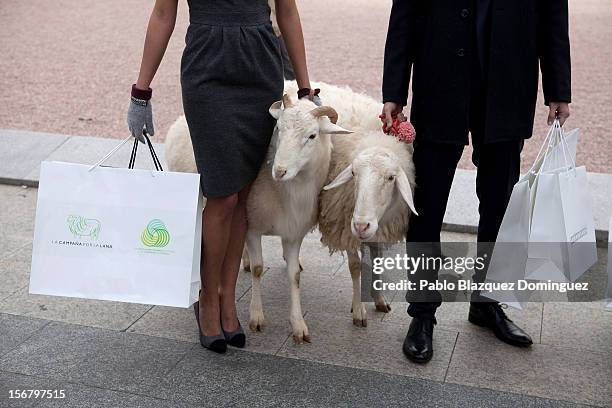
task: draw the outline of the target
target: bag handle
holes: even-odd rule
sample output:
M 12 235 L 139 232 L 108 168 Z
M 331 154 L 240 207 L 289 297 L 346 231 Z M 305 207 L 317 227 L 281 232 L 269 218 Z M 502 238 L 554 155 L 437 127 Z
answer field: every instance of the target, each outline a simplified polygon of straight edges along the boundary
M 124 145 L 130 140 L 134 139 L 134 143 L 128 166 L 129 169 L 133 169 L 135 162 L 137 147 L 139 140 L 130 135 L 115 147 L 101 159 L 89 168 L 88 171 L 89 172 L 100 166 L 114 154 Z M 160 161 L 155 151 L 148 135 L 144 129 L 143 131 L 143 135 L 151 153 L 155 167 L 157 171 L 163 171 Z
M 146 130 L 143 130 L 143 135 L 148 146 L 153 160 L 153 162 L 157 171 L 163 171 L 161 163 L 154 149 Z M 135 137 L 130 160 L 128 165 L 128 169 L 132 169 L 134 168 L 139 141 Z
M 547 159 L 552 148 L 556 147 L 557 145 L 561 145 L 561 148 L 566 166 L 570 168 L 575 168 L 575 162 L 572 156 L 565 137 L 565 134 L 558 118 L 556 118 L 548 133 L 547 137 L 541 147 L 535 162 L 539 161 L 543 153 L 542 163 L 537 170 L 532 169 L 529 171 L 533 174 L 538 175 L 545 166 Z M 545 144 L 546 148 L 544 149 Z
M 569 157 L 569 164 L 571 164 L 570 168 L 575 169 L 576 165 L 574 158 L 573 158 L 568 144 L 566 138 L 565 133 L 562 128 L 560 124 L 558 119 L 555 119 L 555 121 L 558 125 L 559 131 L 558 136 L 559 142 L 562 146 L 562 149 L 566 165 L 567 165 Z

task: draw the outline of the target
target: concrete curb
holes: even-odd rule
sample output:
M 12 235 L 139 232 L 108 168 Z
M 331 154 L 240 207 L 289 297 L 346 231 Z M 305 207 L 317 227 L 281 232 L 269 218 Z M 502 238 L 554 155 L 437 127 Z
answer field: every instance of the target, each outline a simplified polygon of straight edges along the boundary
M 121 140 L 86 136 L 72 136 L 46 133 L 0 129 L 0 143 L 7 148 L 0 152 L 0 184 L 15 185 L 23 185 L 31 187 L 38 187 L 38 181 L 40 162 L 50 160 L 89 164 L 96 162 L 118 144 Z M 476 171 L 457 169 L 448 203 L 448 207 L 444 219 L 443 230 L 451 232 L 468 233 L 473 234 L 477 232 L 478 218 L 478 202 L 475 190 Z M 594 213 L 596 228 L 596 239 L 600 245 L 607 245 L 609 233 L 609 221 L 612 216 L 612 174 L 588 173 L 589 185 L 594 203 Z M 131 150 L 129 146 L 124 146 L 104 164 L 124 168 L 128 163 Z M 153 164 L 148 154 L 142 153 L 136 158 L 136 168 L 154 169 Z M 164 148 L 163 144 L 153 143 L 163 166 L 166 165 Z

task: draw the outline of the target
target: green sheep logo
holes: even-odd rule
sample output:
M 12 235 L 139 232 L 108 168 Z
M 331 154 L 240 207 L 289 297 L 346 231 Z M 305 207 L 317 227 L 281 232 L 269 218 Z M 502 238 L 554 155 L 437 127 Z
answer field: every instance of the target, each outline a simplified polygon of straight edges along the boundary
M 68 228 L 75 238 L 89 237 L 93 239 L 97 240 L 99 236 L 101 225 L 100 221 L 95 219 L 89 219 L 82 216 L 74 215 L 69 215 L 67 219 Z

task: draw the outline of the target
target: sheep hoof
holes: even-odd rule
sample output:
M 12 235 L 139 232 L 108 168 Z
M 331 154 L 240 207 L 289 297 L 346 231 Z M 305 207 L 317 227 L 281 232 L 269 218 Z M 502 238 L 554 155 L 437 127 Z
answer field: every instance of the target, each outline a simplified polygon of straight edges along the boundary
M 264 330 L 265 323 L 263 314 L 259 315 L 261 316 L 252 316 L 249 321 L 249 327 L 251 331 L 256 332 L 260 332 Z
M 367 319 L 363 319 L 353 318 L 353 325 L 357 327 L 367 327 Z
M 367 311 L 364 304 L 362 303 L 358 303 L 356 308 L 354 305 L 352 308 L 353 325 L 357 327 L 367 327 Z
M 310 335 L 306 334 L 301 335 L 295 334 L 291 337 L 293 337 L 294 344 L 298 345 L 299 344 L 307 343 L 311 343 L 311 339 Z
M 375 304 L 377 312 L 388 313 L 391 311 L 391 307 L 389 303 L 383 302 L 384 303 L 376 304 L 376 306 Z
M 251 272 L 251 269 L 250 264 L 246 263 L 243 266 L 243 270 L 246 272 Z
M 262 323 L 253 322 L 249 322 L 249 327 L 251 331 L 255 332 L 259 332 L 263 331 L 264 327 L 264 324 Z
M 293 340 L 295 344 L 309 343 L 311 342 L 311 338 L 308 332 L 307 326 L 303 318 L 301 317 L 294 319 L 290 319 L 292 327 L 293 336 Z

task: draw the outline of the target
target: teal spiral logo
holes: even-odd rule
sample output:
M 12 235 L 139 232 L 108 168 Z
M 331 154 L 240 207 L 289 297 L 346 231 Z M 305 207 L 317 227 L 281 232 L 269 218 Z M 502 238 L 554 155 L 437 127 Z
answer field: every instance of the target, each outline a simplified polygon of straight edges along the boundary
M 147 226 L 143 231 L 141 235 L 141 240 L 144 245 L 148 247 L 156 247 L 160 248 L 168 245 L 170 241 L 170 235 L 166 228 L 165 224 L 159 219 L 154 219 L 149 222 Z

